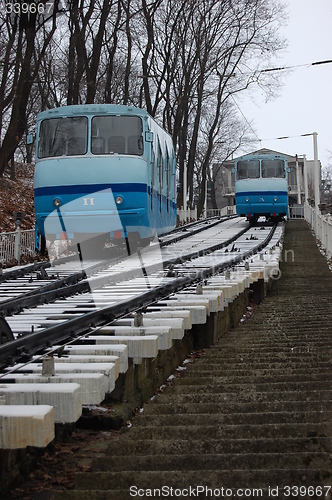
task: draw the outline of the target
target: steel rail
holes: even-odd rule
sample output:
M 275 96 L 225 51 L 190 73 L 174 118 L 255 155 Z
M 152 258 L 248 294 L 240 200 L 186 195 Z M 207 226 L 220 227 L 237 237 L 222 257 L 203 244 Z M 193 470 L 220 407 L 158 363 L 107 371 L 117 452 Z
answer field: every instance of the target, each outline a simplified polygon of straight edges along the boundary
M 206 268 L 195 271 L 187 276 L 177 277 L 165 284 L 160 285 L 143 293 L 138 297 L 134 297 L 111 306 L 106 306 L 95 311 L 90 312 L 38 332 L 32 333 L 0 346 L 0 369 L 12 364 L 20 359 L 24 361 L 45 348 L 49 348 L 55 343 L 63 342 L 68 339 L 72 339 L 83 334 L 88 334 L 91 327 L 95 327 L 115 320 L 138 309 L 144 308 L 155 302 L 211 276 L 236 265 L 261 251 L 270 241 L 277 226 L 274 225 L 265 239 L 254 247 L 236 256 L 234 256 L 226 262 Z
M 200 221 L 199 227 L 195 229 L 190 229 L 190 226 L 198 225 L 197 222 L 189 224 L 180 229 L 178 228 L 167 234 L 160 237 L 159 239 L 159 243 L 161 247 L 180 241 L 186 238 L 197 234 L 205 230 L 228 220 L 239 217 L 235 215 L 226 216 L 220 217 L 216 220 L 210 223 L 208 218 L 205 222 Z M 163 241 L 163 238 L 173 234 L 180 233 L 176 236 L 170 240 Z
M 16 279 L 22 276 L 30 274 L 37 271 L 51 267 L 51 262 L 47 262 L 43 261 L 45 262 L 36 262 L 32 264 L 24 266 L 10 270 L 6 270 L 4 274 L 3 269 L 1 274 L 0 275 L 0 284 L 6 281 L 8 281 L 8 279 Z
M 74 290 L 72 287 L 86 278 L 86 273 L 83 271 L 60 279 L 48 284 L 26 293 L 24 293 L 14 298 L 3 301 L 0 304 L 0 315 L 5 316 L 10 316 L 21 311 L 25 308 L 35 307 L 48 302 L 64 296 L 68 293 L 69 289 Z

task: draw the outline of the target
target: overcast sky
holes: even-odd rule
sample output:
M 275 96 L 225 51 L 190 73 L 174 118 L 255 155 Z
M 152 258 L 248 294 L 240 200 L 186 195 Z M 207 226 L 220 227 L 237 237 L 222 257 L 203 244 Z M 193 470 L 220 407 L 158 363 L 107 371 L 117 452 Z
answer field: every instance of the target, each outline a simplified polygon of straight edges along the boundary
M 323 65 L 299 67 L 293 70 L 283 78 L 284 84 L 276 99 L 267 103 L 264 96 L 258 92 L 254 95 L 254 101 L 249 97 L 238 99 L 237 102 L 248 121 L 252 122 L 253 127 L 261 143 L 257 143 L 258 147 L 265 147 L 293 155 L 299 155 L 306 154 L 307 159 L 313 159 L 313 137 L 294 137 L 302 134 L 318 132 L 318 154 L 324 168 L 332 164 L 332 63 Z M 277 63 L 277 67 L 305 65 L 324 60 L 332 60 L 332 0 L 285 0 L 288 12 L 288 22 L 283 31 L 284 36 L 288 39 L 288 48 Z M 292 136 L 286 140 L 270 140 L 282 136 Z

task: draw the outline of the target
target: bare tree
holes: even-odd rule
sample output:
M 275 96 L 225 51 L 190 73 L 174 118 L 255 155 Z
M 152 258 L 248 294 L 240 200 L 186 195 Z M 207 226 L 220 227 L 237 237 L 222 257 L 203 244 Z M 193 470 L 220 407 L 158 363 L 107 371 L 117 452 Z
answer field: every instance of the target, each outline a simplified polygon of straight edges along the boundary
M 9 38 L 9 42 L 12 48 L 16 45 L 15 63 L 12 69 L 14 75 L 12 79 L 12 83 L 5 98 L 8 106 L 10 102 L 11 108 L 9 124 L 0 149 L 0 176 L 2 176 L 8 162 L 14 155 L 16 149 L 27 128 L 26 110 L 28 101 L 32 86 L 38 74 L 39 68 L 47 47 L 51 40 L 56 28 L 56 17 L 58 5 L 58 0 L 54 0 L 54 7 L 53 12 L 50 17 L 46 16 L 42 13 L 32 11 L 24 12 L 22 8 L 18 13 L 8 13 L 6 19 L 7 26 L 10 34 Z M 41 44 L 38 57 L 34 58 L 36 45 L 36 41 L 39 36 L 41 40 Z M 1 75 L 4 79 L 5 74 Z
M 39 110 L 64 104 L 110 102 L 139 105 L 160 121 L 172 136 L 177 155 L 180 183 L 183 179 L 184 161 L 188 166 L 189 203 L 193 203 L 195 193 L 199 195 L 199 212 L 202 208 L 205 179 L 213 180 L 209 166 L 218 153 L 224 158 L 227 150 L 232 151 L 243 139 L 243 129 L 238 126 L 238 118 L 230 103 L 230 97 L 254 84 L 270 93 L 275 85 L 271 74 L 262 71 L 264 61 L 269 61 L 284 45 L 278 33 L 283 7 L 279 0 L 154 0 L 67 0 L 67 13 L 56 19 L 56 8 L 50 17 L 18 15 L 0 18 L 1 28 L 6 35 L 5 44 L 1 40 L 0 111 L 0 130 L 6 130 L 0 153 L 0 176 L 26 130 L 27 124 Z M 237 135 L 227 145 L 223 138 L 229 137 L 228 130 Z M 182 190 L 179 190 L 178 205 L 183 206 Z
M 261 73 L 259 66 L 283 46 L 283 41 L 279 37 L 277 29 L 281 21 L 282 6 L 274 0 L 244 0 L 221 2 L 217 0 L 186 1 L 156 0 L 148 4 L 146 0 L 142 0 L 143 15 L 145 31 L 139 47 L 142 54 L 143 85 L 146 109 L 154 116 L 161 117 L 164 125 L 172 135 L 177 152 L 180 183 L 183 178 L 183 161 L 187 160 L 187 183 L 189 191 L 189 203 L 193 204 L 194 188 L 194 173 L 197 169 L 197 154 L 202 132 L 202 124 L 207 111 L 211 120 L 207 138 L 205 154 L 201 157 L 201 178 L 203 187 L 215 146 L 215 140 L 220 128 L 224 107 L 231 96 L 256 83 L 269 91 L 272 87 L 270 75 Z M 178 192 L 178 207 L 183 205 L 182 190 Z M 204 190 L 201 189 L 199 211 L 202 209 Z M 255 58 L 258 53 L 260 62 Z

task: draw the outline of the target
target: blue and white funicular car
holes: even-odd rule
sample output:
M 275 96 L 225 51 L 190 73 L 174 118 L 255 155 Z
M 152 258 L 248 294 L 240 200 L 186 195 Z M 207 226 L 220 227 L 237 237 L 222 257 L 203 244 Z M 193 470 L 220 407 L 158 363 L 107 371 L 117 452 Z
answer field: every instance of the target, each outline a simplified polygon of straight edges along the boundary
M 286 157 L 276 154 L 253 154 L 240 157 L 235 162 L 235 198 L 237 214 L 247 218 L 251 224 L 256 223 L 260 216 L 265 216 L 267 220 L 275 221 L 279 220 L 288 215 L 288 170 Z
M 99 241 L 110 239 L 120 241 L 130 237 L 142 242 L 173 229 L 176 223 L 176 165 L 172 139 L 146 111 L 130 106 L 106 104 L 100 105 L 69 105 L 42 112 L 37 117 L 37 133 L 35 177 L 34 182 L 37 248 L 44 248 L 46 240 L 69 239 L 73 245 L 99 235 Z

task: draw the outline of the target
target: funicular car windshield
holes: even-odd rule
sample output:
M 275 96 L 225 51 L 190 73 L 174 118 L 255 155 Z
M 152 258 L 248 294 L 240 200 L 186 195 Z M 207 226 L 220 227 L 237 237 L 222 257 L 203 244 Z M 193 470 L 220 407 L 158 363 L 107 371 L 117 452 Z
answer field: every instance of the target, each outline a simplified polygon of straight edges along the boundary
M 144 147 L 143 148 L 142 123 L 141 118 L 136 116 L 125 116 L 110 115 L 106 116 L 95 116 L 92 120 L 92 145 L 91 150 L 92 154 L 110 154 L 143 155 Z
M 286 176 L 284 161 L 282 160 L 274 159 L 272 160 L 262 160 L 262 177 L 265 178 L 285 178 L 285 174 Z
M 237 164 L 237 180 L 252 179 L 259 178 L 260 176 L 260 164 L 259 160 L 249 160 L 245 161 L 239 161 Z
M 88 137 L 88 121 L 87 117 L 81 116 L 76 117 L 67 117 L 46 119 L 42 121 L 40 129 L 39 137 L 38 158 L 42 158 L 62 156 L 84 155 L 87 151 Z

